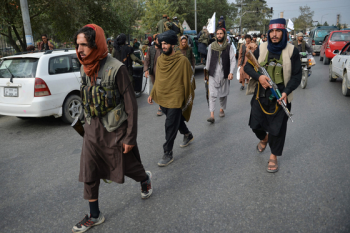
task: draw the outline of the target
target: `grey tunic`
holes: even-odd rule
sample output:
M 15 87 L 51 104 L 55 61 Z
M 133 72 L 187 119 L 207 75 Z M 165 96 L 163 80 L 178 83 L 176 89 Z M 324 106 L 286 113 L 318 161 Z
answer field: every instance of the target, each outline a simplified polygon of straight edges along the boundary
M 209 76 L 209 87 L 210 97 L 218 98 L 219 97 L 225 97 L 230 94 L 229 93 L 229 86 L 230 84 L 228 79 L 224 77 L 224 72 L 222 64 L 221 57 L 220 57 L 217 63 L 217 67 L 215 71 L 214 78 L 213 76 Z M 236 64 L 234 49 L 230 48 L 230 73 L 234 74 L 234 71 Z M 211 45 L 209 45 L 206 64 L 205 70 L 209 70 L 212 52 L 211 47 Z M 211 101 L 211 98 L 209 98 L 209 101 Z

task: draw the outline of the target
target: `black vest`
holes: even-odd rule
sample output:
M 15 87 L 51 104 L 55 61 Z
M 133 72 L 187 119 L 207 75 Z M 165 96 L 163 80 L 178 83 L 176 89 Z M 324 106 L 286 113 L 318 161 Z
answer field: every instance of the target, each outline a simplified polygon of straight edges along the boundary
M 224 73 L 224 79 L 227 79 L 230 72 L 230 47 L 229 43 L 224 51 L 222 51 L 221 56 Z M 209 71 L 209 75 L 213 77 L 215 73 L 217 65 L 219 54 L 219 52 L 217 51 L 212 50 L 211 53 L 211 57 Z

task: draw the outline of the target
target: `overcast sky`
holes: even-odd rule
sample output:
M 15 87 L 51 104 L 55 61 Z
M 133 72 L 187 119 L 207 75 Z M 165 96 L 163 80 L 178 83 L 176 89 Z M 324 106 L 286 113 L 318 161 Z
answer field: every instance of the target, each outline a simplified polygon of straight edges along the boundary
M 336 24 L 336 15 L 339 14 L 341 15 L 340 19 L 340 23 L 345 23 L 350 24 L 350 0 L 303 0 L 305 1 L 299 0 L 266 0 L 268 7 L 273 7 L 273 18 L 279 18 L 279 15 L 283 10 L 285 19 L 291 19 L 294 17 L 299 17 L 300 13 L 299 7 L 307 5 L 311 8 L 311 11 L 314 11 L 314 15 L 313 20 L 321 23 L 321 17 L 323 22 L 327 21 L 329 25 Z M 234 0 L 227 0 L 230 2 L 237 2 Z

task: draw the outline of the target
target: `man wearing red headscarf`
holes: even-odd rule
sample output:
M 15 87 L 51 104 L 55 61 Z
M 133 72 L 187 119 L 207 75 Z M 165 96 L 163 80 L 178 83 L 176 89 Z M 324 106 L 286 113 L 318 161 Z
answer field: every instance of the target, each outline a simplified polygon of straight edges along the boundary
M 75 225 L 72 230 L 74 232 L 83 232 L 96 225 L 103 223 L 105 219 L 103 215 L 99 210 L 98 199 L 100 179 L 109 180 L 118 183 L 124 183 L 124 176 L 128 176 L 136 181 L 141 183 L 141 196 L 144 200 L 152 194 L 151 181 L 151 173 L 145 170 L 141 162 L 140 156 L 136 141 L 137 135 L 137 104 L 133 87 L 129 78 L 128 71 L 125 65 L 116 59 L 109 55 L 103 29 L 97 25 L 89 24 L 80 29 L 75 35 L 74 40 L 77 55 L 82 65 L 81 72 L 82 79 L 81 92 L 82 100 L 84 107 L 85 124 L 84 127 L 85 132 L 84 137 L 80 165 L 79 181 L 84 183 L 84 199 L 89 200 L 90 211 L 90 215 L 85 215 L 84 219 Z

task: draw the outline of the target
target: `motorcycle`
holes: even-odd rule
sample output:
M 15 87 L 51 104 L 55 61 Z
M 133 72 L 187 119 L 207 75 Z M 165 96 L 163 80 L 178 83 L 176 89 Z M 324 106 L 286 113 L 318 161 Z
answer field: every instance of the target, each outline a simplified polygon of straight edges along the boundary
M 311 68 L 312 66 L 316 65 L 316 63 L 314 57 L 313 58 L 312 54 L 308 54 L 307 52 L 299 52 L 300 56 L 302 69 L 302 77 L 301 84 L 300 84 L 302 89 L 305 89 L 307 85 L 307 80 L 309 76 L 311 76 L 312 73 Z

